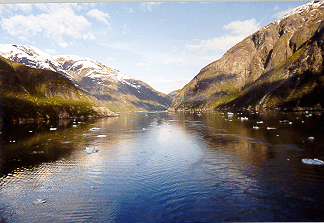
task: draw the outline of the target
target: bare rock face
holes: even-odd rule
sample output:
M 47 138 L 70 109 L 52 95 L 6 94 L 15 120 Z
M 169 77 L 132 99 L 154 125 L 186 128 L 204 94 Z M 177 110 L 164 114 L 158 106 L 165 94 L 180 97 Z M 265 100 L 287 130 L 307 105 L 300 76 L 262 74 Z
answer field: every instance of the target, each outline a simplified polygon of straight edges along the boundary
M 210 109 L 218 107 L 226 108 L 253 107 L 264 107 L 287 106 L 291 107 L 310 106 L 305 104 L 301 105 L 299 100 L 305 94 L 305 90 L 299 90 L 308 86 L 310 95 L 314 89 L 321 82 L 315 76 L 320 76 L 323 68 L 323 51 L 322 42 L 323 34 L 322 29 L 324 17 L 324 2 L 312 2 L 297 8 L 286 15 L 279 21 L 270 24 L 244 39 L 226 52 L 222 58 L 204 67 L 175 97 L 171 103 L 170 110 L 202 109 L 200 108 Z M 286 96 L 291 94 L 292 101 L 287 101 Z M 291 86 L 286 90 L 280 89 L 287 85 Z M 299 88 L 293 88 L 297 83 Z M 311 84 L 314 80 L 317 84 Z M 315 97 L 319 100 L 319 96 Z
M 111 117 L 116 116 L 116 113 L 113 112 L 106 107 L 100 107 L 94 106 L 93 105 L 92 110 L 97 113 L 98 116 L 103 117 Z

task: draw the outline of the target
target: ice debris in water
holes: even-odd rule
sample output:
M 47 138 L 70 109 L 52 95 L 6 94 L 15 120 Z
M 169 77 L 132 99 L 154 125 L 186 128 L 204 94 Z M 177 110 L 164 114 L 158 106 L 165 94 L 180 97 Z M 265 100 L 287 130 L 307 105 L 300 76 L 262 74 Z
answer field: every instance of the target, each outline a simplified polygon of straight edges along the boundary
M 324 161 L 314 158 L 315 159 L 305 158 L 301 160 L 303 161 L 302 162 L 306 164 L 321 165 L 323 165 L 324 163 Z
M 103 138 L 107 136 L 105 135 L 99 135 L 96 137 L 101 138 Z
M 101 128 L 94 127 L 89 129 L 91 130 L 89 131 L 96 131 L 100 129 Z
M 46 202 L 46 200 L 44 199 L 38 199 L 32 203 L 37 204 L 47 203 Z
M 99 151 L 99 148 L 95 147 L 86 147 L 85 151 L 87 154 L 96 153 Z

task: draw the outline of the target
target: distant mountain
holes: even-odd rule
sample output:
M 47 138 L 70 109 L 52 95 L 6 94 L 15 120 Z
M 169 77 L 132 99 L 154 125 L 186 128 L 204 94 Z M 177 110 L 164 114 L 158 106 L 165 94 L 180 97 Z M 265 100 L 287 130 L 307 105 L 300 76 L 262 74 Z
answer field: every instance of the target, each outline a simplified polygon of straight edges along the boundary
M 172 98 L 176 96 L 180 91 L 180 89 L 176 90 L 175 90 L 169 93 L 168 96 L 170 96 Z
M 248 37 L 228 50 L 222 58 L 204 67 L 173 99 L 170 110 L 202 109 L 224 108 L 229 109 L 252 109 L 275 108 L 302 109 L 310 108 L 319 109 L 324 108 L 324 77 L 323 73 L 324 39 L 324 2 L 311 2 L 293 10 L 281 19 L 266 26 Z
M 104 107 L 98 105 L 96 99 L 74 85 L 72 81 L 60 74 L 51 70 L 37 69 L 28 67 L 20 63 L 11 61 L 0 56 L 0 121 L 21 120 L 44 120 L 62 118 L 67 118 L 97 116 L 115 116 L 116 114 Z
M 113 69 L 97 61 L 87 58 L 73 55 L 51 56 L 34 47 L 16 45 L 2 44 L 0 47 L 0 55 L 13 61 L 19 62 L 34 68 L 46 69 L 58 72 L 62 74 L 75 83 L 75 85 L 97 98 L 101 104 L 107 106 L 115 111 L 133 111 L 166 110 L 170 104 L 172 99 L 168 96 L 155 90 L 144 82 L 133 78 L 115 69 Z

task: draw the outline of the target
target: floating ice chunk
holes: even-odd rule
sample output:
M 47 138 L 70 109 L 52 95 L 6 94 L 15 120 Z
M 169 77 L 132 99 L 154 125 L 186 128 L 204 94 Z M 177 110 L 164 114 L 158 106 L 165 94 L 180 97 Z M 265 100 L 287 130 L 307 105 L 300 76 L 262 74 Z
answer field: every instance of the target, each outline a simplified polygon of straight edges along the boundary
M 275 127 L 267 127 L 267 130 L 271 130 L 276 129 Z
M 44 199 L 38 199 L 32 203 L 37 204 L 47 203 L 46 202 L 46 200 Z
M 94 127 L 89 129 L 91 131 L 96 131 L 100 129 L 101 128 Z
M 101 138 L 103 138 L 107 136 L 105 135 L 99 135 L 96 137 Z
M 323 165 L 324 163 L 324 161 L 314 158 L 314 159 L 313 159 L 306 158 L 302 159 L 302 162 L 306 164 L 321 165 Z
M 85 151 L 87 154 L 96 153 L 99 151 L 99 148 L 95 147 L 86 147 Z
M 314 137 L 308 137 L 309 140 L 314 140 Z
M 57 128 L 50 128 L 51 131 L 53 131 L 57 130 Z

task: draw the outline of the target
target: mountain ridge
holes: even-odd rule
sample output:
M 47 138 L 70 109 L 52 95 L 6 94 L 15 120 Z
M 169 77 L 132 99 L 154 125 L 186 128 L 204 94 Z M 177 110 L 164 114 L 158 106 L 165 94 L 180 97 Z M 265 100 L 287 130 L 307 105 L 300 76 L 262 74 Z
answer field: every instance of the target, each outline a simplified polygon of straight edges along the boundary
M 0 47 L 0 54 L 6 58 L 14 61 L 23 63 L 28 66 L 35 68 L 48 69 L 62 74 L 72 81 L 77 86 L 91 95 L 97 98 L 99 102 L 102 106 L 106 106 L 112 110 L 117 112 L 136 111 L 166 110 L 172 101 L 171 97 L 155 90 L 150 86 L 143 82 L 127 75 L 116 69 L 113 69 L 97 61 L 85 57 L 70 55 L 51 56 L 34 47 L 9 44 L 2 44 Z
M 203 68 L 188 84 L 183 87 L 173 100 L 168 110 L 212 109 L 218 108 L 225 109 L 245 109 L 249 108 L 258 109 L 264 108 L 287 107 L 294 108 L 316 106 L 313 104 L 299 104 L 298 100 L 294 102 L 288 101 L 282 97 L 274 99 L 280 94 L 275 92 L 280 89 L 277 84 L 282 84 L 286 81 L 293 81 L 292 77 L 305 74 L 311 70 L 322 70 L 323 66 L 318 62 L 306 62 L 309 66 L 305 66 L 305 61 L 310 60 L 311 56 L 315 60 L 323 61 L 322 55 L 324 50 L 314 46 L 315 43 L 320 46 L 322 33 L 324 6 L 324 2 L 311 2 L 293 10 L 278 21 L 269 24 L 243 40 L 228 50 L 221 59 L 213 62 Z M 317 108 L 321 107 L 324 103 L 318 98 Z M 286 95 L 296 94 L 296 91 L 293 92 L 285 92 Z M 295 95 L 294 98 L 303 97 L 301 90 L 299 96 Z M 313 49 L 311 54 L 309 49 Z M 290 82 L 289 86 L 294 84 Z
M 93 98 L 83 91 L 74 85 L 72 81 L 60 74 L 51 70 L 31 68 L 20 63 L 11 61 L 0 56 L 0 121 L 25 120 L 47 120 L 51 119 L 84 117 L 105 116 L 114 116 L 117 115 L 106 108 L 98 106 Z

